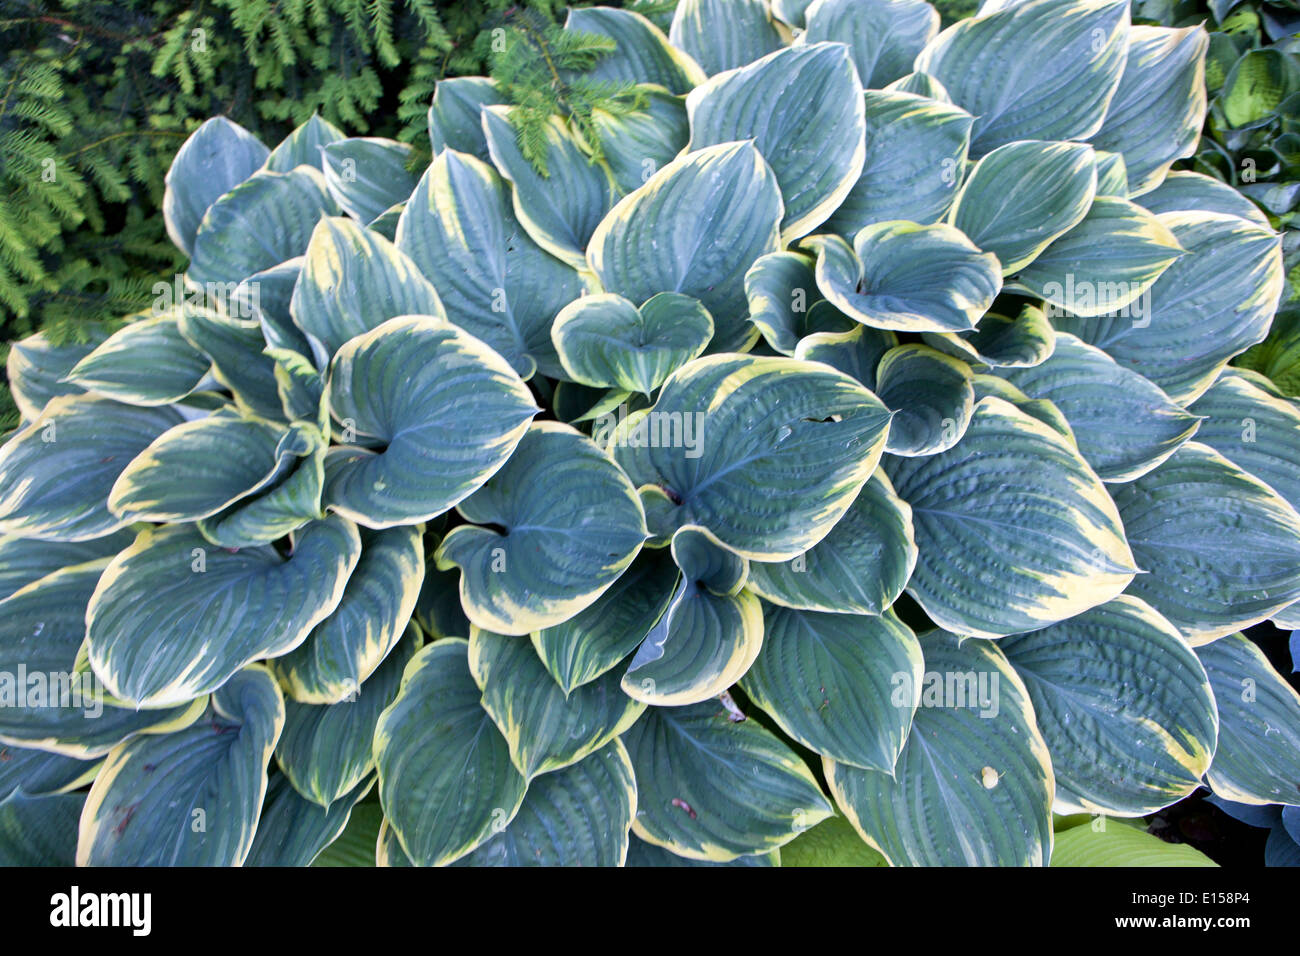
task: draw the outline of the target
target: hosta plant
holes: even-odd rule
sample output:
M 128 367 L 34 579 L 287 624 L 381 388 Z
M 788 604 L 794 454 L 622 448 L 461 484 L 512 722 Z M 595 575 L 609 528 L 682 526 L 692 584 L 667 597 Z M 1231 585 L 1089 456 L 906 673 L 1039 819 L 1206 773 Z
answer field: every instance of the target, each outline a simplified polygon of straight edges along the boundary
M 1251 204 L 1222 182 L 1171 167 L 1194 151 L 1204 116 L 1204 31 L 1133 26 L 1124 0 L 996 0 L 947 31 L 921 0 L 681 0 L 666 34 L 636 12 L 575 9 L 567 24 L 616 41 L 587 79 L 642 83 L 637 107 L 592 117 L 598 153 L 558 114 L 545 129 L 545 174 L 526 155 L 509 106 L 487 79 L 445 80 L 430 105 L 431 166 L 414 176 L 400 143 L 342 136 L 314 119 L 272 150 L 222 117 L 193 134 L 167 175 L 166 228 L 190 262 L 150 311 L 95 345 L 55 348 L 37 336 L 16 345 L 8 369 L 26 423 L 0 450 L 0 849 L 7 858 L 101 864 L 305 864 L 319 855 L 391 865 L 779 863 L 781 847 L 833 817 L 858 846 L 846 858 L 902 864 L 1048 864 L 1057 813 L 1140 818 L 1205 786 L 1232 803 L 1300 805 L 1300 698 L 1242 631 L 1260 621 L 1300 621 L 1300 409 L 1262 376 L 1227 364 L 1267 335 L 1283 285 L 1279 238 Z

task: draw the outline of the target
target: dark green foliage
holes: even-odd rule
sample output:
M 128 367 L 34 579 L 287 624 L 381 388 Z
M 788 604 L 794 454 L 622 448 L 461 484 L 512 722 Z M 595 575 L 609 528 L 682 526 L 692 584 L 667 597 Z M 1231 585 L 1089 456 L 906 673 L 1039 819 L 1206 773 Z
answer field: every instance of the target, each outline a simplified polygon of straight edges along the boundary
M 1143 0 L 1135 5 L 1134 20 L 1181 27 L 1204 23 L 1211 36 L 1206 66 L 1206 85 L 1211 107 L 1197 152 L 1187 167 L 1229 183 L 1251 199 L 1284 235 L 1283 252 L 1288 280 L 1283 302 L 1300 302 L 1300 17 L 1298 0 L 1263 2 L 1257 0 Z M 1268 340 L 1238 358 L 1234 364 L 1269 372 L 1288 394 L 1300 394 L 1300 368 L 1295 347 L 1294 322 L 1278 318 Z
M 1134 21 L 1182 28 L 1203 22 L 1211 37 L 1206 66 L 1206 87 L 1211 105 L 1198 152 L 1185 166 L 1231 184 L 1255 202 L 1286 235 L 1284 246 L 1288 275 L 1287 301 L 1300 299 L 1300 234 L 1296 217 L 1300 201 L 1300 35 L 1300 4 L 1293 0 L 1262 2 L 1255 0 L 1141 0 L 1134 6 Z
M 941 15 L 942 26 L 946 27 L 959 20 L 964 19 L 975 14 L 979 6 L 978 0 L 934 0 L 933 4 Z

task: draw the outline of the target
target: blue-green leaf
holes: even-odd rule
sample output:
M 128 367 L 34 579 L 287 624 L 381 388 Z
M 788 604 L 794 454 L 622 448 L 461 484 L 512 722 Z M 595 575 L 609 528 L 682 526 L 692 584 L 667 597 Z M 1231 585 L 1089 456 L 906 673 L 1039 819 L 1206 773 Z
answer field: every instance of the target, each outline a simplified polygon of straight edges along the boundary
M 947 88 L 954 102 L 976 117 L 970 150 L 978 157 L 1015 140 L 1082 140 L 1099 131 L 1125 68 L 1129 29 L 1129 0 L 1028 0 L 985 10 L 948 28 L 931 41 L 915 59 L 914 69 L 933 75 Z
M 153 709 L 185 702 L 217 688 L 249 662 L 285 653 L 304 641 L 312 628 L 335 609 L 362 548 L 356 526 L 337 516 L 310 524 L 298 535 L 292 555 L 286 558 L 269 545 L 230 551 L 215 549 L 191 526 L 176 525 L 142 531 L 133 545 L 114 558 L 100 579 L 85 615 L 90 664 L 115 698 Z
M 830 216 L 858 180 L 865 160 L 865 133 L 862 91 L 848 48 L 839 43 L 818 43 L 783 49 L 744 67 L 715 76 L 686 96 L 692 136 L 687 151 L 750 139 L 776 176 L 785 207 L 780 226 L 783 245 L 812 231 Z M 820 144 L 817 149 L 808 149 L 810 141 Z
M 1198 788 L 1215 752 L 1219 720 L 1206 672 L 1178 631 L 1147 603 L 1123 594 L 1115 600 L 1047 628 L 1005 638 L 997 643 L 1026 685 L 1040 729 L 1051 752 L 1057 784 L 1056 813 L 1100 813 L 1131 817 L 1151 813 L 1186 796 Z
M 171 407 L 143 408 L 92 397 L 64 396 L 50 400 L 37 418 L 0 447 L 0 532 L 55 541 L 83 541 L 109 535 L 129 523 L 111 512 L 105 502 L 113 485 L 129 463 L 163 433 L 183 420 L 181 415 Z
M 169 237 L 187 255 L 192 255 L 196 235 L 206 212 L 214 202 L 253 175 L 269 156 L 269 149 L 247 130 L 223 116 L 217 116 L 206 121 L 188 137 L 177 152 L 165 177 L 166 188 L 163 201 L 164 220 Z
M 1131 483 L 1116 487 L 1113 493 L 1138 564 L 1146 573 L 1136 577 L 1128 591 L 1153 605 L 1194 644 L 1202 644 L 1264 620 L 1300 598 L 1300 514 L 1268 485 L 1253 477 L 1209 447 L 1193 441 L 1183 445 L 1161 465 Z
M 437 291 L 403 252 L 379 235 L 344 217 L 327 217 L 318 222 L 305 253 L 301 274 L 295 284 L 290 309 L 294 322 L 316 348 L 317 367 L 322 369 L 346 342 L 397 316 L 424 315 L 446 319 Z
M 887 221 L 866 226 L 855 235 L 852 245 L 835 235 L 814 237 L 805 244 L 817 251 L 816 277 L 821 294 L 848 316 L 871 327 L 906 332 L 949 332 L 973 329 L 1002 287 L 998 257 L 980 250 L 961 231 L 946 224 L 921 225 L 904 221 Z
M 1029 264 L 1054 241 L 1082 221 L 1092 206 L 1096 189 L 1096 166 L 1092 148 L 1080 143 L 1023 141 L 996 148 L 978 162 L 965 181 L 948 218 L 981 249 L 996 255 L 1003 275 L 1015 274 Z
M 974 118 L 958 107 L 942 101 L 903 91 L 868 90 L 865 94 L 866 159 L 862 173 L 824 227 L 848 238 L 869 224 L 893 220 L 907 220 L 927 225 L 939 221 L 947 212 L 960 187 Z M 887 10 L 897 4 L 890 2 L 881 4 Z
M 656 84 L 675 94 L 683 94 L 706 79 L 704 72 L 691 56 L 671 44 L 660 29 L 636 11 L 602 6 L 569 9 L 565 29 L 609 37 L 617 44 L 612 52 L 600 58 L 586 76 L 595 81 L 612 81 L 617 83 Z
M 705 527 L 726 547 L 753 561 L 781 561 L 797 556 L 819 541 L 845 512 L 877 464 L 886 439 L 889 413 L 879 401 L 857 381 L 822 364 L 786 358 L 719 355 L 697 359 L 668 378 L 653 409 L 635 413 L 615 428 L 605 429 L 607 445 L 638 487 L 655 484 L 673 505 L 663 516 L 676 527 L 693 524 Z
M 284 723 L 284 703 L 275 682 L 262 668 L 254 666 L 237 673 L 214 696 L 206 718 L 175 734 L 136 737 L 112 751 L 91 788 L 81 818 L 76 863 L 80 866 L 241 866 L 251 850 L 267 786 L 267 765 Z
M 645 184 L 622 199 L 596 228 L 588 248 L 588 262 L 606 290 L 639 303 L 662 291 L 680 292 L 700 300 L 715 321 L 714 351 L 742 348 L 753 342 L 758 332 L 745 321 L 744 274 L 759 256 L 779 249 L 783 205 L 776 177 L 752 143 L 728 143 L 687 153 L 656 172 Z
M 957 634 L 994 638 L 1055 623 L 1116 597 L 1132 581 L 1136 570 L 1118 513 L 1100 480 L 1066 438 L 1005 400 L 989 396 L 978 401 L 968 430 L 955 447 L 931 457 L 886 459 L 886 469 L 900 497 L 911 505 L 919 558 L 908 588 L 932 619 Z
M 1198 418 L 1175 403 L 1153 383 L 1111 359 L 1107 354 L 1067 333 L 1057 333 L 1053 354 L 1039 365 L 1026 368 L 998 370 L 998 374 L 1030 396 L 1051 401 L 1067 419 L 1080 452 L 1104 482 L 1128 482 L 1153 469 L 1198 431 Z
M 893 692 L 895 701 L 918 703 L 911 731 L 892 773 L 857 768 L 825 759 L 825 773 L 837 803 L 863 838 L 895 865 L 1000 866 L 1046 866 L 1052 847 L 1051 807 L 1054 789 L 1053 768 L 1025 686 L 995 644 L 936 631 L 920 636 L 926 671 L 921 686 L 897 682 Z
M 102 756 L 123 741 L 139 733 L 166 733 L 188 726 L 198 718 L 207 702 L 202 698 L 184 706 L 154 711 L 115 706 L 116 702 L 107 700 L 102 682 L 95 676 L 74 666 L 86 636 L 86 607 L 108 561 L 100 560 L 59 570 L 16 592 L 0 604 L 0 742 L 41 749 L 84 760 Z
M 423 647 L 407 666 L 397 698 L 381 715 L 375 737 L 375 755 L 379 777 L 379 796 L 392 832 L 403 853 L 417 865 L 442 866 L 470 853 L 508 825 L 524 800 L 527 782 L 511 763 L 508 745 L 480 704 L 480 691 L 469 670 L 465 640 L 445 639 Z
M 392 140 L 374 137 L 359 137 L 338 140 L 323 147 L 321 151 L 325 181 L 334 200 L 348 215 L 363 225 L 373 222 L 392 206 L 407 199 L 415 187 L 418 176 L 407 169 L 412 146 Z
M 741 682 L 747 694 L 794 739 L 822 755 L 845 764 L 891 774 L 912 725 L 915 700 L 898 707 L 892 693 L 902 680 L 919 687 L 924 672 L 921 649 L 913 632 L 890 611 L 874 616 L 801 611 L 767 605 L 764 609 L 765 632 L 762 651 Z
M 637 808 L 637 792 L 631 762 L 622 743 L 617 738 L 579 762 L 531 782 L 521 806 L 511 823 L 453 866 L 622 866 L 627 856 L 632 821 Z
M 751 719 L 735 722 L 727 710 L 716 703 L 703 703 L 685 707 L 653 708 L 623 737 L 635 769 L 638 791 L 638 810 L 632 830 L 641 839 L 689 859 L 720 862 L 772 851 L 834 813 L 805 763 L 773 734 Z
M 336 215 L 339 208 L 329 193 L 324 176 L 313 167 L 299 166 L 286 173 L 260 170 L 212 203 L 205 213 L 194 239 L 187 279 L 201 287 L 218 289 L 225 283 L 237 283 L 253 274 L 275 266 L 304 252 L 317 221 L 323 216 Z
M 473 627 L 469 645 L 469 667 L 482 693 L 481 703 L 507 741 L 515 768 L 528 780 L 574 765 L 600 750 L 635 722 L 645 707 L 620 691 L 617 674 L 607 674 L 566 693 L 549 675 L 527 637 L 505 636 Z
M 342 427 L 342 441 L 353 443 L 333 449 L 327 459 L 325 501 L 331 509 L 369 527 L 378 529 L 424 521 L 443 513 L 481 487 L 510 457 L 538 410 L 528 389 L 503 358 L 481 341 L 452 325 L 427 316 L 397 317 L 346 343 L 334 357 L 329 376 L 331 412 Z
M 551 421 L 531 425 L 506 465 L 457 508 L 470 524 L 452 529 L 436 552 L 439 569 L 461 568 L 461 602 L 470 620 L 479 627 L 504 634 L 521 635 L 559 624 L 593 603 L 631 563 L 647 535 L 643 510 L 632 483 L 606 453 L 572 427 Z
M 1195 151 L 1207 109 L 1204 75 L 1209 36 L 1201 26 L 1180 29 L 1135 25 L 1130 29 L 1126 66 L 1101 128 L 1090 139 L 1099 148 L 1123 154 L 1131 196 L 1146 193 L 1161 183 L 1174 160 L 1191 156 Z
M 511 210 L 508 186 L 491 167 L 472 156 L 449 149 L 439 153 L 418 184 L 400 218 L 395 242 L 433 283 L 450 320 L 500 353 L 520 375 L 528 379 L 537 370 L 552 377 L 564 377 L 550 338 L 550 326 L 558 310 L 587 290 L 585 281 L 577 271 L 549 254 L 530 238 Z
M 276 748 L 277 763 L 292 787 L 308 801 L 329 809 L 363 782 L 374 769 L 373 739 L 380 714 L 396 698 L 404 669 L 420 645 L 419 633 L 413 626 L 408 626 L 403 640 L 396 644 L 380 664 L 350 696 L 331 704 L 302 704 L 286 699 L 286 721 L 284 731 Z
M 1300 696 L 1272 666 L 1261 650 L 1243 634 L 1235 633 L 1196 649 L 1213 686 L 1220 717 L 1219 745 L 1208 773 L 1209 785 L 1216 794 L 1236 802 L 1253 805 L 1280 803 L 1291 806 L 1300 805 L 1300 790 L 1296 782 L 1300 777 Z
M 772 20 L 766 0 L 680 0 L 675 8 L 669 34 L 671 45 L 688 54 L 710 75 L 746 65 L 783 46 L 783 41 Z

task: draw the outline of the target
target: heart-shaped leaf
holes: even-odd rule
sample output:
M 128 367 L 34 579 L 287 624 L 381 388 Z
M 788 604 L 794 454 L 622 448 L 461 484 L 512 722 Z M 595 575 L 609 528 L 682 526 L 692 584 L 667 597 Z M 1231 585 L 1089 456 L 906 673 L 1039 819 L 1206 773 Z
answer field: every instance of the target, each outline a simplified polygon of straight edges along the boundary
M 1135 25 L 1130 28 L 1126 66 L 1101 128 L 1090 139 L 1097 147 L 1122 153 L 1131 195 L 1140 195 L 1159 185 L 1174 160 L 1188 157 L 1194 154 L 1207 109 L 1204 76 L 1209 37 L 1203 28 L 1189 27 L 1180 29 Z
M 1279 234 L 1233 216 L 1202 212 L 1172 212 L 1159 217 L 1187 253 L 1166 269 L 1150 290 L 1149 308 L 1121 310 L 1119 314 L 1086 319 L 1065 314 L 1054 317 L 1054 326 L 1106 351 L 1117 361 L 1150 379 L 1173 399 L 1186 405 L 1210 387 L 1220 369 L 1233 357 L 1264 338 L 1283 291 L 1284 277 Z
M 1063 310 L 1082 316 L 1141 310 L 1135 302 L 1183 252 L 1173 234 L 1160 219 L 1135 203 L 1117 197 L 1097 196 L 1086 216 L 1072 229 L 1051 243 L 1015 277 L 1014 287 L 1023 288 L 1048 301 L 1052 316 Z
M 837 613 L 881 614 L 902 592 L 915 567 L 917 556 L 910 505 L 898 498 L 883 471 L 876 471 L 840 520 L 823 539 L 807 551 L 783 563 L 751 562 L 747 587 L 770 603 L 796 609 Z
M 637 790 L 630 758 L 617 738 L 598 751 L 564 769 L 543 776 L 531 782 L 522 804 L 509 825 L 453 865 L 464 866 L 622 866 L 627 857 L 631 824 L 637 808 Z
M 842 42 L 849 45 L 857 71 L 865 88 L 878 89 L 910 72 L 915 58 L 939 30 L 939 13 L 925 0 L 817 0 L 805 10 L 806 29 L 800 42 Z
M 66 380 L 82 388 L 127 404 L 150 406 L 169 404 L 180 400 L 195 390 L 208 373 L 211 362 L 182 336 L 175 314 L 164 314 L 132 322 L 115 333 L 78 362 L 68 374 Z
M 615 183 L 604 167 L 592 162 L 585 144 L 574 133 L 566 121 L 556 114 L 549 117 L 541 134 L 544 140 L 544 170 L 539 170 L 520 148 L 518 127 L 511 121 L 511 107 L 495 106 L 482 109 L 482 121 L 492 161 L 502 176 L 510 182 L 514 213 L 531 238 L 547 252 L 578 270 L 586 267 L 585 251 L 593 231 L 617 199 Z
M 288 172 L 300 165 L 309 165 L 324 171 L 324 161 L 321 153 L 322 147 L 346 138 L 344 133 L 317 113 L 313 113 L 309 119 L 297 127 L 271 151 L 264 164 L 266 169 L 276 172 Z
M 564 377 L 550 338 L 550 326 L 560 309 L 587 290 L 581 274 L 542 249 L 528 235 L 511 210 L 508 186 L 491 167 L 467 154 L 448 149 L 439 153 L 414 190 L 398 224 L 395 241 L 434 285 L 450 320 L 500 353 L 520 375 L 528 379 L 537 370 L 552 377 Z
M 1265 379 L 1231 367 L 1223 370 L 1213 386 L 1188 408 L 1189 413 L 1203 417 L 1196 435 L 1197 441 L 1209 446 L 1256 478 L 1266 483 L 1300 512 L 1300 406 L 1276 393 Z
M 893 220 L 906 220 L 923 224 L 938 222 L 947 212 L 960 186 L 974 118 L 960 108 L 939 100 L 911 93 L 868 89 L 865 94 L 866 159 L 861 175 L 824 227 L 843 236 L 852 236 L 869 224 Z M 879 9 L 891 11 L 899 4 L 891 0 L 879 0 Z M 853 8 L 875 6 L 877 0 L 867 4 L 853 3 Z M 929 8 L 927 3 L 916 3 L 917 7 Z
M 1006 380 L 1033 397 L 1051 401 L 1068 420 L 1080 452 L 1104 482 L 1125 482 L 1141 476 L 1164 460 L 1197 432 L 1200 422 L 1161 391 L 1156 385 L 1110 358 L 1107 354 L 1067 333 L 1057 333 L 1053 355 L 1037 366 L 997 371 Z
M 324 705 L 303 704 L 287 699 L 285 728 L 276 748 L 276 760 L 286 779 L 303 798 L 321 807 L 331 808 L 364 782 L 374 769 L 373 739 L 380 715 L 396 698 L 405 667 L 419 647 L 419 635 L 415 628 L 408 626 L 404 639 L 395 645 L 381 663 L 350 696 L 338 702 Z
M 998 260 L 993 254 L 980 251 L 962 232 L 945 224 L 921 225 L 898 220 L 868 225 L 856 234 L 852 245 L 835 235 L 814 237 L 806 243 L 817 252 L 816 278 L 821 293 L 846 315 L 870 327 L 907 332 L 949 332 L 973 329 L 1002 287 Z
M 1033 704 L 1037 723 L 1051 752 L 1057 785 L 1055 812 L 1135 816 L 1150 813 L 1183 798 L 1198 788 L 1215 752 L 1219 721 L 1206 672 L 1176 629 L 1144 601 L 1123 594 L 1117 599 L 1047 628 L 1005 638 L 997 643 L 1024 682 Z
M 428 115 L 428 129 L 432 151 L 435 156 L 447 149 L 472 155 L 485 162 L 489 160 L 489 151 L 481 121 L 482 107 L 503 102 L 494 80 L 487 77 L 461 76 L 444 78 L 437 82 Z
M 600 388 L 611 388 L 651 395 L 673 371 L 700 355 L 714 335 L 713 319 L 696 299 L 676 293 L 658 293 L 639 307 L 620 296 L 608 294 L 580 297 L 560 312 L 550 333 L 566 372 L 578 383 Z
M 397 645 L 411 617 L 424 578 L 425 566 L 423 544 L 418 527 L 404 526 L 377 532 L 363 532 L 361 555 L 336 608 L 314 628 L 305 642 L 267 664 L 293 701 L 304 704 L 326 705 L 351 699 Z
M 637 486 L 657 485 L 673 506 L 667 516 L 675 528 L 692 523 L 708 529 L 724 546 L 751 560 L 780 561 L 795 557 L 820 540 L 846 510 L 879 461 L 886 436 L 889 412 L 862 384 L 817 362 L 741 355 L 718 355 L 695 360 L 667 380 L 653 409 L 636 413 L 605 435 L 610 448 Z
M 970 150 L 978 157 L 1012 141 L 1086 139 L 1100 129 L 1125 69 L 1129 32 L 1129 6 L 1127 0 L 1028 0 L 983 8 L 976 16 L 960 21 L 939 34 L 919 53 L 912 68 L 934 76 L 947 88 L 954 102 L 976 117 Z
M 188 137 L 176 154 L 166 175 L 163 208 L 164 220 L 169 237 L 187 255 L 192 255 L 195 237 L 207 210 L 220 197 L 248 179 L 267 161 L 270 150 L 249 132 L 222 115 L 206 121 Z
M 1242 633 L 1227 635 L 1196 650 L 1206 669 L 1219 710 L 1220 730 L 1218 747 L 1208 773 L 1208 784 L 1217 795 L 1237 802 L 1256 806 L 1270 804 L 1300 805 L 1300 792 L 1295 783 L 1300 774 L 1300 696 L 1271 665 L 1262 651 Z
M 882 402 L 894 412 L 885 450 L 892 455 L 914 456 L 934 454 L 947 450 L 958 442 L 969 424 L 975 403 L 970 366 L 925 345 L 913 344 L 895 347 L 883 356 L 877 368 L 875 389 Z
M 1300 513 L 1269 487 L 1205 445 L 1188 441 L 1161 465 L 1131 483 L 1115 487 L 1113 494 L 1139 566 L 1149 573 L 1137 576 L 1129 590 L 1168 618 L 1194 644 L 1202 644 L 1263 620 L 1300 598 Z
M 678 570 L 666 550 L 643 549 L 631 565 L 592 605 L 563 622 L 531 634 L 532 645 L 551 676 L 566 694 L 595 680 L 612 669 L 632 652 L 663 614 L 672 598 Z
M 346 342 L 400 315 L 425 315 L 446 319 L 437 292 L 405 254 L 381 236 L 343 217 L 326 217 L 317 224 L 307 247 L 300 276 L 295 284 L 290 309 L 294 322 L 316 346 L 317 366 L 322 369 Z
M 637 11 L 598 6 L 587 8 L 570 8 L 565 24 L 566 29 L 608 37 L 615 42 L 614 50 L 601 58 L 586 75 L 594 80 L 621 83 L 656 84 L 675 94 L 683 94 L 706 79 L 704 72 L 690 56 L 672 45 L 660 29 Z
M 783 42 L 771 18 L 768 5 L 764 0 L 682 0 L 675 6 L 669 34 L 671 45 L 688 54 L 710 75 L 746 65 L 783 46 Z
M 623 690 L 634 699 L 658 706 L 679 706 L 698 703 L 723 692 L 748 671 L 762 647 L 763 617 L 759 599 L 742 589 L 748 570 L 748 561 L 721 546 L 705 529 L 689 525 L 679 528 L 671 539 L 671 554 L 682 574 L 666 611 L 642 643 L 622 679 Z
M 334 200 L 348 215 L 361 224 L 372 223 L 391 206 L 407 199 L 416 185 L 418 175 L 407 170 L 412 149 L 411 145 L 373 136 L 342 139 L 324 146 L 321 151 L 325 181 Z
M 508 745 L 480 704 L 480 691 L 469 670 L 466 641 L 447 638 L 422 648 L 407 666 L 397 698 L 381 715 L 375 737 L 375 756 L 379 778 L 379 796 L 394 837 L 405 856 L 418 865 L 442 866 L 471 852 L 509 824 L 522 804 L 528 784 L 511 763 Z
M 690 859 L 723 862 L 772 851 L 834 813 L 804 762 L 773 734 L 750 719 L 737 722 L 716 702 L 669 708 L 653 707 L 623 738 L 635 769 L 638 792 L 638 808 L 632 831 L 643 840 Z
M 764 608 L 764 648 L 742 682 L 745 691 L 792 738 L 830 759 L 891 774 L 910 730 L 915 707 L 914 699 L 898 707 L 894 692 L 900 685 L 919 686 L 923 676 L 922 652 L 913 632 L 888 610 L 878 617 L 793 610 L 769 605 Z
M 920 637 L 926 672 L 921 686 L 899 684 L 894 692 L 899 700 L 919 702 L 908 738 L 892 774 L 824 760 L 826 777 L 837 803 L 862 837 L 895 865 L 1006 866 L 1047 865 L 1052 845 L 1051 810 L 1054 786 L 1052 765 L 1025 686 L 994 643 L 966 640 L 936 630 Z
M 1016 273 L 1033 261 L 1054 240 L 1068 232 L 1085 218 L 1093 203 L 1096 189 L 1096 167 L 1092 148 L 1080 143 L 1019 141 L 994 150 L 978 162 L 965 181 L 948 218 L 981 249 L 996 254 L 1004 276 Z
M 621 692 L 616 674 L 607 674 L 567 693 L 551 679 L 527 637 L 505 636 L 474 628 L 469 643 L 469 666 L 482 693 L 482 704 L 509 744 L 512 761 L 526 780 L 574 765 L 600 750 L 634 723 L 645 707 Z
M 183 420 L 172 407 L 143 408 L 92 397 L 63 396 L 50 400 L 37 418 L 0 447 L 0 533 L 58 541 L 82 541 L 109 535 L 129 523 L 111 512 L 105 503 L 112 487 L 129 463 L 163 433 Z
M 460 503 L 458 510 L 470 524 L 452 529 L 436 552 L 439 569 L 457 566 L 461 571 L 460 597 L 468 618 L 479 627 L 504 634 L 521 635 L 560 623 L 592 604 L 630 564 L 647 536 L 644 514 L 633 485 L 607 454 L 573 428 L 552 421 L 531 425 L 508 462 L 471 497 Z
M 259 170 L 211 204 L 204 216 L 193 241 L 187 278 L 198 286 L 219 289 L 223 283 L 235 283 L 303 253 L 318 220 L 324 216 L 337 215 L 339 210 L 326 185 L 325 177 L 313 167 L 299 166 L 286 173 Z M 256 236 L 258 241 L 250 243 L 249 236 Z
M 334 419 L 342 425 L 342 440 L 357 443 L 334 450 L 328 458 L 325 500 L 331 509 L 371 528 L 383 528 L 424 521 L 443 513 L 482 486 L 510 457 L 538 410 L 526 386 L 502 357 L 478 339 L 450 324 L 426 316 L 397 317 L 350 341 L 337 352 L 330 370 L 330 402 Z M 377 452 L 360 444 L 379 445 Z
M 696 297 L 715 320 L 714 351 L 741 348 L 753 342 L 756 332 L 743 318 L 746 307 L 743 275 L 759 256 L 779 249 L 783 205 L 776 177 L 752 143 L 730 143 L 697 150 L 672 161 L 614 207 L 593 233 L 588 250 L 588 262 L 606 290 L 638 303 L 666 290 Z
M 73 665 L 86 638 L 86 607 L 108 562 L 100 560 L 59 570 L 21 589 L 0 604 L 0 743 L 41 749 L 84 760 L 102 756 L 123 741 L 139 733 L 165 734 L 193 724 L 207 704 L 204 697 L 180 707 L 152 711 L 120 707 L 105 699 L 104 687 L 95 675 L 78 671 Z M 20 784 L 29 793 L 35 793 L 31 780 Z

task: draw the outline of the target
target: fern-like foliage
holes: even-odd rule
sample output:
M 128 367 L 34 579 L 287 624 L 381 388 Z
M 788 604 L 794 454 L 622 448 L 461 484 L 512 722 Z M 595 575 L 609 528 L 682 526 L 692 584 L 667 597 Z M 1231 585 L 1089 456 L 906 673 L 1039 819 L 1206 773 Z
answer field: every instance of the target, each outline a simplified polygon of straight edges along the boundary
M 672 18 L 679 0 L 632 0 L 624 5 L 628 9 L 644 16 L 661 29 L 666 35 L 669 31 Z
M 598 110 L 617 116 L 645 106 L 645 93 L 633 84 L 594 79 L 586 74 L 605 56 L 614 51 L 614 40 L 602 35 L 562 29 L 545 6 L 514 11 L 504 20 L 509 26 L 497 26 L 479 35 L 479 46 L 486 46 L 491 72 L 502 95 L 516 107 L 511 115 L 521 152 L 543 176 L 547 174 L 547 147 L 545 131 L 551 116 L 562 116 L 586 147 L 594 163 L 604 156 L 592 114 Z

